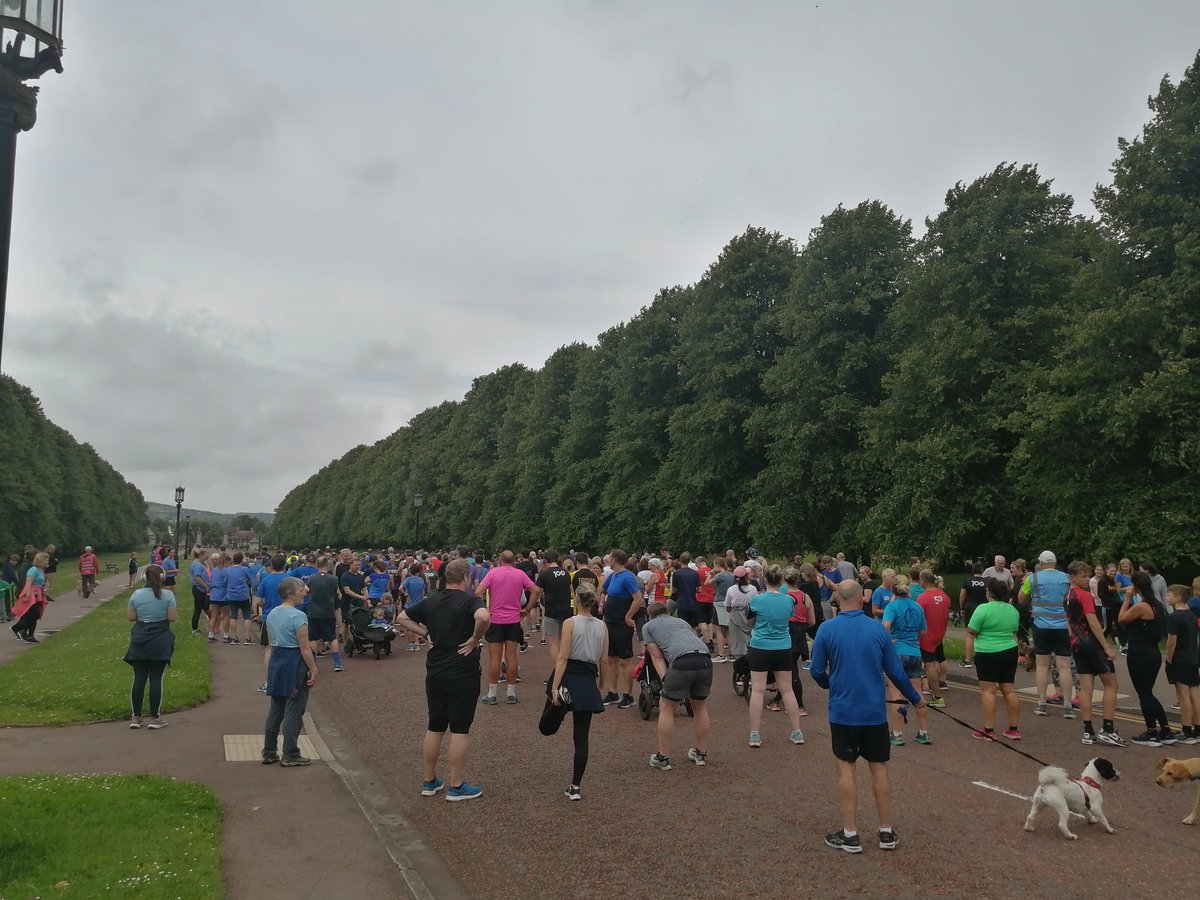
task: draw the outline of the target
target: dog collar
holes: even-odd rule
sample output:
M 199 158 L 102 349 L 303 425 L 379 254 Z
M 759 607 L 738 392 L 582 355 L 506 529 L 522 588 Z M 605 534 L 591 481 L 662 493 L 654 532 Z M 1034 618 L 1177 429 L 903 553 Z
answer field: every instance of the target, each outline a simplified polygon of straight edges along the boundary
M 1089 776 L 1081 776 L 1078 781 L 1083 783 L 1099 791 L 1102 790 L 1100 785 L 1093 779 Z

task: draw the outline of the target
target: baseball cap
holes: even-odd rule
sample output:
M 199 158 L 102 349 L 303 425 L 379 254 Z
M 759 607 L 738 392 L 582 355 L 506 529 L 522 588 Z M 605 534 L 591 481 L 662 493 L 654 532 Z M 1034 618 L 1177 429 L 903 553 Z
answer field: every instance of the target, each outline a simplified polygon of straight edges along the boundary
M 1046 565 L 1056 565 L 1057 561 L 1056 556 L 1052 551 L 1046 550 L 1041 552 L 1038 558 L 1039 563 Z
M 736 578 L 740 578 L 748 575 L 750 570 L 744 566 L 738 566 L 734 569 L 733 574 Z
M 648 564 L 651 566 L 658 568 L 663 568 L 663 561 L 659 558 L 655 557 L 649 559 Z

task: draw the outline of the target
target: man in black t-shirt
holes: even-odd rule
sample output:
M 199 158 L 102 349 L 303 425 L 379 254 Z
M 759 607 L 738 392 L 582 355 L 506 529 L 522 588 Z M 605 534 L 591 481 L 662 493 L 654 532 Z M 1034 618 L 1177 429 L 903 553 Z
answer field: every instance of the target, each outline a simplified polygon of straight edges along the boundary
M 545 566 L 535 580 L 536 585 L 543 590 L 542 599 L 544 607 L 544 636 L 542 643 L 548 643 L 552 664 L 558 659 L 559 645 L 563 622 L 572 616 L 572 587 L 570 574 L 559 565 L 559 556 L 556 550 L 546 550 L 543 556 Z
M 481 672 L 479 643 L 490 625 L 490 615 L 482 600 L 467 593 L 470 565 L 465 559 L 454 559 L 443 567 L 446 583 L 446 591 L 428 597 L 421 603 L 402 611 L 397 619 L 398 626 L 430 638 L 432 645 L 427 655 L 426 693 L 428 710 L 428 727 L 423 746 L 424 781 L 422 787 L 422 796 L 434 796 L 447 785 L 436 775 L 436 765 L 447 727 L 451 733 L 449 756 L 450 774 L 447 801 L 474 799 L 482 794 L 482 788 L 462 781 L 469 744 L 469 732 L 477 706 Z

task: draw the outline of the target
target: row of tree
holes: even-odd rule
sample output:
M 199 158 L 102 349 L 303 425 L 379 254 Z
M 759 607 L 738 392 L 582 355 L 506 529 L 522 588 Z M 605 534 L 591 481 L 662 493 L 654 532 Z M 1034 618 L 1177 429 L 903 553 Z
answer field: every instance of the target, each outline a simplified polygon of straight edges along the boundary
M 61 554 L 76 553 L 89 544 L 100 550 L 122 550 L 144 545 L 146 521 L 143 495 L 88 444 L 79 442 L 45 416 L 39 401 L 29 389 L 7 376 L 0 376 L 0 550 L 6 554 L 20 551 L 27 544 L 43 547 L 53 543 Z
M 696 284 L 665 289 L 634 318 L 603 333 L 594 346 L 565 345 L 536 372 L 516 363 L 476 379 L 466 397 L 425 410 L 384 441 L 355 448 L 291 491 L 278 508 L 272 534 L 286 544 L 326 541 L 359 545 L 418 543 L 414 494 L 423 494 L 420 542 L 639 548 L 661 544 L 709 551 L 754 544 L 766 553 L 828 547 L 877 557 L 916 554 L 947 559 L 1055 548 L 1061 557 L 1112 558 L 1122 553 L 1170 564 L 1199 560 L 1196 499 L 1200 480 L 1200 55 L 1177 86 L 1164 78 L 1141 138 L 1120 144 L 1111 182 L 1094 193 L 1098 219 L 1086 218 L 1031 165 L 1001 165 L 973 182 L 956 184 L 918 239 L 907 221 L 877 200 L 830 212 L 799 249 L 789 238 L 755 227 L 734 238 Z

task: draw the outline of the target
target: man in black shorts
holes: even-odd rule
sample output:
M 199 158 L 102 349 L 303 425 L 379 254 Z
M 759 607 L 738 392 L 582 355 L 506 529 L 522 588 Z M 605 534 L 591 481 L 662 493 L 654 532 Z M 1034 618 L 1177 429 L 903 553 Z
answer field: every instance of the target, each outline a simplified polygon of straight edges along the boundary
M 685 550 L 679 557 L 680 567 L 671 574 L 672 590 L 679 618 L 683 620 L 694 629 L 700 624 L 701 618 L 697 596 L 700 586 L 700 579 L 697 570 L 690 568 L 691 557 Z
M 618 702 L 618 708 L 627 709 L 634 705 L 632 697 L 632 664 L 635 617 L 642 606 L 641 586 L 635 574 L 626 568 L 628 557 L 624 550 L 614 549 L 610 555 L 612 572 L 604 581 L 601 596 L 604 620 L 609 631 L 609 684 L 602 686 L 608 689 L 603 699 L 606 706 Z M 621 692 L 619 699 L 614 688 Z
M 336 610 L 340 595 L 339 580 L 330 573 L 330 561 L 328 557 L 322 556 L 317 560 L 318 574 L 310 576 L 308 583 L 309 590 L 308 601 L 308 636 L 315 654 L 327 644 L 332 659 L 334 672 L 342 671 L 340 649 L 336 627 Z
M 706 766 L 708 738 L 711 732 L 711 723 L 706 702 L 711 689 L 712 675 L 712 662 L 707 646 L 684 620 L 667 615 L 667 606 L 659 601 L 650 604 L 647 611 L 649 619 L 642 631 L 646 649 L 662 681 L 662 688 L 658 719 L 658 751 L 650 757 L 650 765 L 661 770 L 671 770 L 670 749 L 673 735 L 676 704 L 690 699 L 693 708 L 696 745 L 688 750 L 688 758 L 698 766 Z
M 825 837 L 826 845 L 852 853 L 863 852 L 856 826 L 857 789 L 855 763 L 861 755 L 869 764 L 879 819 L 879 847 L 888 851 L 896 848 L 899 839 L 890 824 L 890 785 L 886 767 L 890 754 L 884 683 L 879 676 L 881 671 L 915 708 L 923 704 L 922 696 L 910 681 L 887 631 L 880 623 L 862 613 L 863 590 L 855 580 L 839 583 L 834 593 L 840 604 L 840 614 L 825 621 L 818 631 L 811 655 L 811 674 L 818 685 L 830 691 L 828 710 L 833 752 L 837 760 L 839 792 L 843 818 L 843 829 Z
M 426 690 L 428 713 L 428 727 L 423 744 L 423 772 L 422 796 L 434 796 L 448 785 L 436 775 L 437 761 L 447 727 L 451 733 L 449 748 L 449 786 L 446 799 L 452 801 L 473 799 L 482 795 L 482 787 L 466 783 L 463 778 L 469 744 L 469 731 L 474 718 L 481 675 L 479 643 L 490 626 L 490 615 L 483 601 L 467 592 L 470 564 L 464 559 L 454 559 L 445 566 L 446 591 L 428 596 L 423 602 L 401 612 L 397 619 L 398 626 L 430 638 L 431 645 L 427 658 Z

